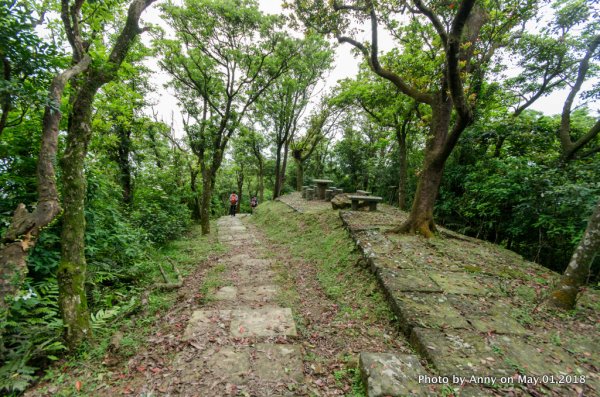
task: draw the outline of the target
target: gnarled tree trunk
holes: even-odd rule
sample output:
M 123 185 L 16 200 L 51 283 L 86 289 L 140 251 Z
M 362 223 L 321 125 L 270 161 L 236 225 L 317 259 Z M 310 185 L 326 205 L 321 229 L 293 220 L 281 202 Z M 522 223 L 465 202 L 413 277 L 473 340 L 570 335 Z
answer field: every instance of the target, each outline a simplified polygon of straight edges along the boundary
M 568 266 L 563 275 L 560 281 L 551 294 L 549 302 L 552 306 L 564 309 L 571 309 L 575 306 L 580 289 L 585 285 L 589 278 L 591 266 L 594 260 L 600 253 L 600 201 L 599 201 L 592 216 L 591 217 L 583 237 L 572 256 Z
M 456 143 L 448 140 L 450 120 L 452 111 L 452 101 L 442 93 L 432 107 L 432 118 L 430 128 L 430 133 L 427 139 L 426 152 L 422 170 L 415 194 L 409 218 L 395 230 L 400 232 L 419 233 L 427 237 L 431 237 L 435 231 L 435 226 L 433 214 L 434 208 L 442 178 L 445 163 Z M 462 128 L 457 123 L 453 129 Z
M 20 287 L 27 273 L 27 257 L 29 252 L 34 246 L 41 230 L 51 222 L 61 212 L 57 189 L 54 164 L 57 152 L 59 126 L 62 115 L 59 109 L 64 89 L 69 80 L 87 69 L 91 60 L 90 56 L 85 56 L 77 63 L 54 78 L 49 89 L 49 100 L 44 112 L 42 128 L 42 139 L 37 167 L 38 197 L 38 202 L 34 211 L 30 214 L 23 203 L 18 206 L 8 229 L 2 240 L 2 245 L 0 249 L 0 321 L 4 321 L 8 308 L 5 302 L 5 297 L 14 295 Z M 0 347 L 0 358 L 3 348 L 3 343 Z

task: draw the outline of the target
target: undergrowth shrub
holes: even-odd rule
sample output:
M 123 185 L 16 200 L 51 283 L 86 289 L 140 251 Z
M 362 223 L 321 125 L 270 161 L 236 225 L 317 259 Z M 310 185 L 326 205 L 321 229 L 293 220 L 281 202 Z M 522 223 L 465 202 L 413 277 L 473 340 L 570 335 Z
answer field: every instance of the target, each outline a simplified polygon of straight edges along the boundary
M 183 202 L 178 194 L 174 194 L 168 191 L 160 185 L 153 185 L 140 190 L 136 195 L 132 217 L 133 223 L 146 231 L 150 240 L 155 243 L 162 244 L 180 235 L 183 231 L 187 229 L 191 221 L 191 214 L 187 205 Z

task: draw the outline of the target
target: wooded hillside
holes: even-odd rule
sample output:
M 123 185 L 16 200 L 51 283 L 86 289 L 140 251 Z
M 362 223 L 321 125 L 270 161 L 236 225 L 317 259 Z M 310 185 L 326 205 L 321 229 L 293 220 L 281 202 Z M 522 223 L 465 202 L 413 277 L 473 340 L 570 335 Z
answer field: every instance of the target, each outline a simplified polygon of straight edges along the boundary
M 19 394 L 36 382 L 53 363 L 109 343 L 114 330 L 146 309 L 149 297 L 176 291 L 193 267 L 193 257 L 178 263 L 168 245 L 199 225 L 202 235 L 211 238 L 211 222 L 231 211 L 230 193 L 237 192 L 236 212 L 250 213 L 252 196 L 261 204 L 324 179 L 345 192 L 365 191 L 408 213 L 390 232 L 436 239 L 439 226 L 507 248 L 559 274 L 569 269 L 549 303 L 572 309 L 582 288 L 597 288 L 600 265 L 599 217 L 600 193 L 600 6 L 593 0 L 519 1 L 460 0 L 361 1 L 287 0 L 280 2 L 249 0 L 126 0 L 66 0 L 56 1 L 0 0 L 0 394 Z M 336 80 L 340 48 L 351 48 L 359 71 L 355 76 Z M 219 250 L 207 242 L 206 257 Z M 550 102 L 558 110 L 553 113 L 544 107 Z

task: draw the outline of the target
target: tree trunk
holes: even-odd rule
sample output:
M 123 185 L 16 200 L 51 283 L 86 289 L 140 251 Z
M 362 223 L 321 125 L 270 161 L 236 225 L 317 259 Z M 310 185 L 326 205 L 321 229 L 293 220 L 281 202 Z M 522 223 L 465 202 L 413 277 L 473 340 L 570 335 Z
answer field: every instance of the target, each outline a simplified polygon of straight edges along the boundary
M 398 145 L 399 157 L 399 168 L 398 191 L 399 209 L 404 211 L 407 210 L 407 174 L 408 176 L 407 167 L 407 149 L 406 145 L 407 127 L 412 113 L 409 113 L 409 116 L 404 121 L 401 128 L 396 128 L 396 136 Z
M 240 165 L 240 171 L 237 176 L 238 196 L 238 200 L 236 208 L 237 213 L 239 213 L 241 208 L 241 204 L 243 195 L 243 191 L 244 173 L 243 165 Z
M 198 194 L 197 179 L 198 175 L 198 171 L 191 166 L 190 167 L 191 189 L 193 197 L 193 202 L 192 219 L 195 221 L 199 221 L 201 218 L 201 200 Z
M 94 81 L 93 77 L 89 76 L 77 92 L 69 122 L 66 150 L 61 161 L 63 188 L 63 203 L 64 209 L 61 239 L 61 259 L 59 263 L 57 275 L 59 290 L 59 304 L 65 327 L 65 338 L 69 349 L 74 349 L 92 334 L 85 291 L 86 264 L 85 253 L 85 214 L 86 180 L 84 172 L 84 165 L 88 145 L 91 139 L 91 111 L 94 97 L 100 85 Z
M 131 147 L 131 130 L 123 128 L 122 126 L 117 126 L 117 132 L 119 139 L 119 143 L 117 151 L 117 160 L 119 167 L 120 173 L 119 177 L 123 191 L 123 202 L 127 205 L 131 205 L 133 202 L 132 169 L 130 161 Z
M 200 221 L 202 233 L 204 235 L 210 234 L 210 207 L 212 195 L 213 188 L 213 184 L 212 169 L 206 168 L 202 171 L 203 187 L 201 201 L 201 206 Z
M 296 168 L 296 190 L 298 191 L 302 191 L 304 175 L 303 165 L 304 165 L 302 161 L 294 157 L 295 158 Z
M 551 294 L 549 304 L 555 307 L 569 310 L 574 308 L 579 291 L 587 283 L 593 261 L 600 252 L 600 201 L 599 201 L 589 221 L 585 232 L 581 241 L 572 256 L 568 266 L 558 284 Z
M 407 171 L 408 162 L 407 159 L 406 138 L 405 136 L 402 143 L 399 147 L 399 161 L 400 165 L 399 174 L 399 187 L 398 194 L 399 204 L 399 208 L 404 211 L 407 210 Z
M 395 230 L 399 232 L 419 233 L 428 238 L 432 236 L 435 231 L 435 225 L 433 215 L 434 206 L 437 197 L 445 163 L 456 142 L 447 142 L 448 132 L 452 109 L 452 102 L 448 99 L 439 99 L 432 107 L 432 119 L 430 127 L 430 135 L 427 141 L 423 170 L 420 176 L 409 218 Z
M 289 149 L 289 139 L 285 141 L 284 147 L 284 151 L 282 164 L 280 174 L 280 180 L 278 193 L 278 197 L 281 196 L 286 180 L 286 176 L 287 164 Z
M 56 159 L 59 125 L 63 114 L 59 111 L 64 89 L 69 80 L 87 69 L 91 61 L 90 56 L 84 56 L 81 61 L 61 73 L 54 78 L 49 88 L 49 99 L 44 111 L 42 127 L 41 145 L 37 165 L 38 202 L 34 211 L 30 214 L 23 203 L 18 205 L 8 229 L 2 240 L 2 245 L 0 249 L 0 321 L 4 322 L 8 313 L 6 298 L 15 294 L 20 288 L 27 273 L 27 259 L 29 251 L 35 246 L 36 240 L 42 228 L 48 225 L 61 211 L 57 190 L 54 164 Z M 0 362 L 4 354 L 4 339 L 1 334 L 2 328 L 0 328 Z
M 262 161 L 259 161 L 259 167 L 258 186 L 259 202 L 262 203 L 264 199 L 264 165 Z
M 63 158 L 61 159 L 64 203 L 63 228 L 61 236 L 61 259 L 58 266 L 57 277 L 59 288 L 59 304 L 65 328 L 66 345 L 71 349 L 78 347 L 91 333 L 90 323 L 84 286 L 86 274 L 85 245 L 85 211 L 86 181 L 84 171 L 84 163 L 92 133 L 91 126 L 91 111 L 95 95 L 103 85 L 113 80 L 133 41 L 142 31 L 138 24 L 141 14 L 154 0 L 133 0 L 129 6 L 127 19 L 123 28 L 117 39 L 108 59 L 103 65 L 89 70 L 76 91 L 68 124 L 67 145 Z
M 278 143 L 277 148 L 276 154 L 275 171 L 275 179 L 273 193 L 273 199 L 276 199 L 279 195 L 281 179 L 281 151 L 282 145 Z

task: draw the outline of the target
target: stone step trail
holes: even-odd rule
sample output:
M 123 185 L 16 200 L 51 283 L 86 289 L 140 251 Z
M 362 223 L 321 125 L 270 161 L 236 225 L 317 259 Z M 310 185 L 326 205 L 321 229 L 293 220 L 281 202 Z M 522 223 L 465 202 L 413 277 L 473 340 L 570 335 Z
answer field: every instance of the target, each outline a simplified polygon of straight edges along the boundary
M 190 347 L 179 354 L 175 359 L 176 368 L 180 368 L 178 381 L 180 393 L 187 395 L 239 395 L 274 396 L 294 396 L 295 385 L 303 384 L 304 376 L 301 345 L 292 343 L 297 333 L 291 309 L 279 306 L 276 301 L 279 290 L 275 280 L 276 274 L 271 268 L 273 264 L 271 260 L 262 257 L 260 243 L 239 217 L 226 216 L 217 221 L 219 242 L 230 246 L 229 254 L 218 261 L 226 267 L 220 277 L 225 284 L 216 291 L 208 303 L 194 311 L 188 323 L 184 336 Z

